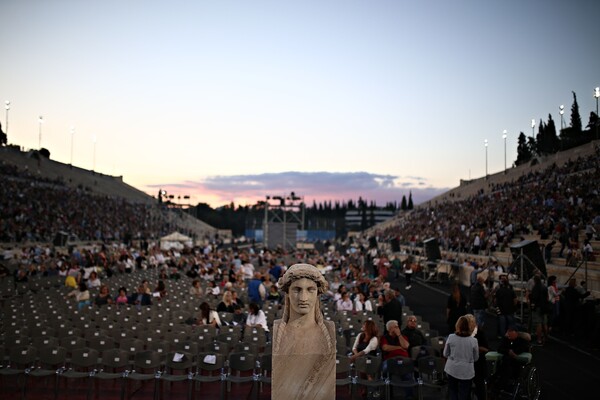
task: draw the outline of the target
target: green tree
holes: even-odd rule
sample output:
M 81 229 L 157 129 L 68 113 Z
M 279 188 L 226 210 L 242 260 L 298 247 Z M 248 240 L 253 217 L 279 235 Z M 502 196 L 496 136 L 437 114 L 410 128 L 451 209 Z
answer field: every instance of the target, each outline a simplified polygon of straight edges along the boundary
M 573 131 L 574 134 L 576 135 L 582 132 L 582 124 L 581 117 L 579 112 L 579 108 L 576 96 L 576 92 L 572 91 L 573 97 L 573 103 L 571 109 L 571 127 Z
M 557 135 L 555 123 L 553 119 L 551 113 L 548 116 L 548 123 L 547 121 L 545 132 L 548 149 L 548 153 L 553 154 L 560 150 L 560 140 Z
M 600 138 L 599 137 L 600 122 L 597 114 L 593 111 L 590 114 L 589 120 L 586 128 L 590 131 L 591 135 L 592 138 L 596 139 Z
M 1 122 L 0 125 L 0 146 L 3 146 L 7 144 L 7 135 L 2 129 Z
M 402 196 L 401 205 L 401 209 L 402 211 L 406 211 L 408 207 L 407 204 L 407 200 L 405 195 Z
M 412 198 L 412 191 L 410 191 L 409 194 L 408 205 L 408 209 L 411 210 L 415 207 L 414 206 Z
M 527 138 L 523 132 L 520 132 L 518 139 L 517 154 L 517 158 L 515 162 L 516 166 L 521 165 L 530 161 L 532 157 L 532 154 L 527 142 Z

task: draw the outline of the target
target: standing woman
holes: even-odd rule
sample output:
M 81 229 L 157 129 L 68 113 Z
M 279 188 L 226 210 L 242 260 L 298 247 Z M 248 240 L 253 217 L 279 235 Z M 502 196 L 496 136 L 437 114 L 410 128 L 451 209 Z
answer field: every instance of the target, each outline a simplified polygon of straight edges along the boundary
M 408 290 L 411 288 L 412 284 L 412 279 L 414 263 L 414 258 L 411 254 L 407 259 L 404 264 L 404 269 L 405 283 L 405 289 Z
M 560 312 L 560 291 L 557 285 L 557 277 L 553 275 L 548 277 L 547 283 L 548 285 L 548 299 L 552 305 L 552 310 L 548 318 L 548 329 L 550 332 L 554 326 L 558 323 Z
M 458 317 L 455 327 L 455 333 L 449 335 L 443 351 L 443 356 L 447 359 L 444 370 L 448 377 L 449 390 L 450 400 L 469 400 L 471 397 L 471 391 L 472 381 L 475 376 L 474 364 L 479 359 L 479 348 L 477 340 L 472 335 L 469 319 L 465 316 Z
M 452 288 L 451 293 L 448 298 L 447 304 L 446 315 L 448 326 L 448 330 L 450 333 L 454 332 L 456 324 L 459 318 L 467 313 L 467 301 L 465 296 L 463 295 L 457 282 L 455 282 Z
M 473 380 L 475 393 L 477 400 L 487 400 L 487 392 L 486 379 L 488 374 L 487 371 L 487 363 L 485 355 L 489 350 L 489 346 L 484 329 L 478 329 L 478 327 L 475 316 L 471 314 L 467 314 L 464 316 L 468 319 L 471 331 L 471 336 L 477 340 L 479 353 L 479 358 L 474 364 L 475 375 Z

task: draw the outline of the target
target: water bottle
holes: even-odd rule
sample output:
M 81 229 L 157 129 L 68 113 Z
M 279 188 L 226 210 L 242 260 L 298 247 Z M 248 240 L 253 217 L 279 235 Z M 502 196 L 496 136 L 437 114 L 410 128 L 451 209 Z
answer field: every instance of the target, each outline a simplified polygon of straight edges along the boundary
M 432 373 L 432 378 L 434 383 L 437 383 L 438 381 L 438 376 L 437 369 L 434 369 Z

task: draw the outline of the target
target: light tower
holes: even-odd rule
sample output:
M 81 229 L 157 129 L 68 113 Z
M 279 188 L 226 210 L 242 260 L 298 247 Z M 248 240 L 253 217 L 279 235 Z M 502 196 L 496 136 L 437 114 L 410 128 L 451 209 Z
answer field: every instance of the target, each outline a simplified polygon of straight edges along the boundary
M 42 131 L 42 125 L 44 121 L 43 120 L 43 116 L 39 116 L 39 120 L 38 118 L 39 124 L 39 132 L 38 145 L 38 149 L 41 149 Z
M 486 139 L 484 140 L 485 154 L 485 176 L 487 180 L 488 174 L 488 140 Z
M 507 171 L 506 160 L 506 156 L 507 158 L 506 152 L 507 146 L 506 148 L 507 134 L 507 130 L 504 130 L 503 133 L 502 137 L 504 140 L 504 171 L 505 175 Z

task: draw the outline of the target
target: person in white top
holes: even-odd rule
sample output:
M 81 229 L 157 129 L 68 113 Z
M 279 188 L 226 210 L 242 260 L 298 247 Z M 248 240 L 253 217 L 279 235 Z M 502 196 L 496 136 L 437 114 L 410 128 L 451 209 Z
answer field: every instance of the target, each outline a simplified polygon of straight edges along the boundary
M 348 292 L 345 292 L 342 294 L 342 298 L 337 301 L 337 310 L 340 311 L 353 311 L 353 304 L 351 300 L 350 301 L 350 296 Z
M 92 289 L 101 287 L 101 282 L 96 271 L 92 271 L 89 276 L 89 277 L 87 281 L 87 285 L 88 289 Z
M 250 327 L 261 327 L 266 332 L 270 331 L 269 330 L 265 313 L 260 309 L 256 303 L 250 303 L 248 307 L 249 311 L 246 321 L 246 325 Z
M 254 276 L 255 268 L 253 264 L 249 262 L 247 262 L 242 265 L 243 276 L 246 281 L 251 280 Z
M 363 323 L 361 332 L 356 338 L 352 348 L 351 362 L 354 362 L 358 357 L 366 355 L 373 351 L 376 351 L 379 345 L 378 340 L 378 330 L 376 325 L 373 320 L 368 320 Z
M 209 305 L 207 302 L 203 302 L 200 306 L 200 314 L 197 320 L 197 325 L 212 325 L 216 327 L 216 328 L 220 328 L 221 322 L 218 314 L 215 310 L 211 310 Z
M 366 311 L 372 312 L 373 310 L 372 304 L 370 300 L 368 300 L 363 292 L 359 292 L 359 293 L 356 298 L 354 304 L 355 310 L 359 312 Z

